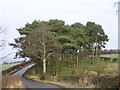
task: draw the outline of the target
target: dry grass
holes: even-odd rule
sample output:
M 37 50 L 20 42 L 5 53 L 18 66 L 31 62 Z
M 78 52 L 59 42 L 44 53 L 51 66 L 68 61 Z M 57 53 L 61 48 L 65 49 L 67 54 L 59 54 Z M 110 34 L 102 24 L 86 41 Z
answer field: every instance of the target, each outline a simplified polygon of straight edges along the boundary
M 26 88 L 25 85 L 23 85 L 21 81 L 19 76 L 15 75 L 4 75 L 6 76 L 2 76 L 2 88 Z

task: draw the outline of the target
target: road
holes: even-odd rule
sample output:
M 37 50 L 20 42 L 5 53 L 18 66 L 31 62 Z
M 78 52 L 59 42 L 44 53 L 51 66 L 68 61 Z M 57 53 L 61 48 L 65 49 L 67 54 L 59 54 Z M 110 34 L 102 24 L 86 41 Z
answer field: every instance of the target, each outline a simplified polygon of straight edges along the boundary
M 20 76 L 22 83 L 28 87 L 29 88 L 31 89 L 29 90 L 31 90 L 35 88 L 56 88 L 58 90 L 63 90 L 63 89 L 57 86 L 51 84 L 47 84 L 42 82 L 39 82 L 32 80 L 27 79 L 22 76 L 28 68 L 32 67 L 34 64 L 32 64 L 20 70 L 13 74 L 13 75 L 17 75 Z

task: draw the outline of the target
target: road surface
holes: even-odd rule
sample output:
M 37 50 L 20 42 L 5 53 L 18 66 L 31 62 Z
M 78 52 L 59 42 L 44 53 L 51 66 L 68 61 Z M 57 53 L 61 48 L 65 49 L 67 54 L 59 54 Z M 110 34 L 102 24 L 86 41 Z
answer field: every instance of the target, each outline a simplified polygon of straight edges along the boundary
M 28 87 L 29 89 L 30 87 L 30 90 L 34 89 L 35 88 L 57 88 L 57 90 L 63 90 L 63 89 L 54 85 L 48 84 L 41 82 L 39 82 L 32 80 L 27 79 L 22 76 L 28 68 L 32 67 L 33 66 L 35 65 L 33 64 L 30 65 L 20 70 L 13 74 L 13 75 L 17 75 L 20 76 L 22 83 Z

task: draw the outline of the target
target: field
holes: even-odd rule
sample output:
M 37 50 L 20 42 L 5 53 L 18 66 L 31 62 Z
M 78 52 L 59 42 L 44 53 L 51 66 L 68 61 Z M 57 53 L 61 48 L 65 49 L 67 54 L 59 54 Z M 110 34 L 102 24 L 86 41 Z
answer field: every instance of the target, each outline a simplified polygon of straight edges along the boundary
M 11 63 L 13 64 L 8 64 L 0 65 L 0 66 L 2 69 L 2 71 L 9 68 L 18 64 L 21 64 L 19 63 Z
M 97 63 L 93 64 L 92 65 L 90 60 L 85 60 L 81 63 L 79 63 L 79 67 L 77 68 L 73 66 L 74 67 L 70 66 L 68 67 L 65 67 L 69 65 L 65 64 L 65 63 L 69 63 L 67 61 L 65 62 L 65 60 L 62 64 L 61 62 L 61 68 L 58 68 L 58 75 L 62 75 L 61 76 L 68 74 L 84 74 L 99 75 L 114 75 L 118 74 L 118 63 L 116 62 L 108 62 L 99 60 Z
M 107 57 L 114 58 L 118 58 L 119 56 L 119 54 L 109 54 L 105 55 L 100 55 L 100 57 Z

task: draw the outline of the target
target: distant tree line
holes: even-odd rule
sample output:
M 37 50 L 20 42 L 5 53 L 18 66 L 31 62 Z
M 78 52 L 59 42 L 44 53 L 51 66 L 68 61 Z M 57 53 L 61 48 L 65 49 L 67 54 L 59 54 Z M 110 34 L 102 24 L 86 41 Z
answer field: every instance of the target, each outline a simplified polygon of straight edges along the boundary
M 109 49 L 103 49 L 105 50 L 100 50 L 98 51 L 100 55 L 101 54 L 116 54 L 120 53 L 120 50 L 118 49 L 113 49 L 107 50 Z

